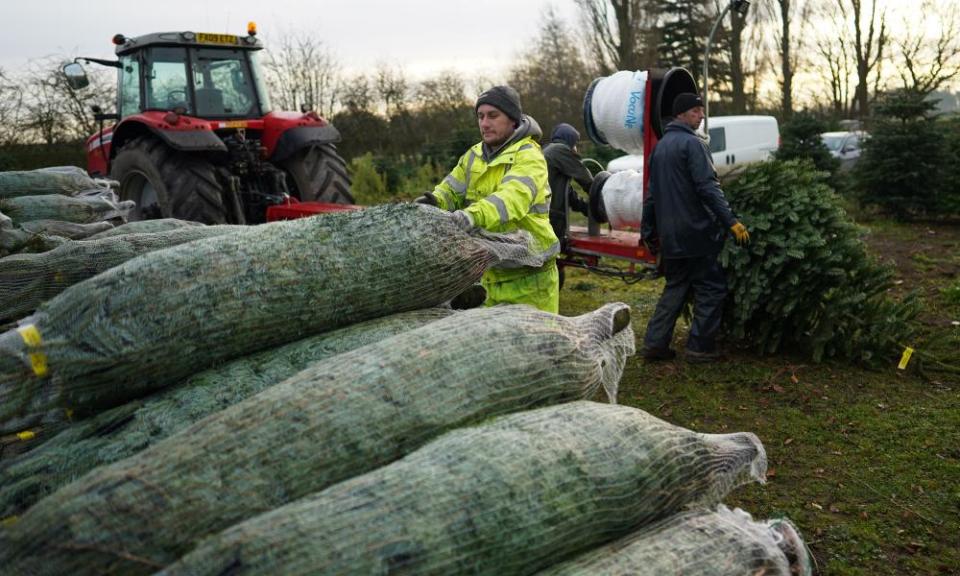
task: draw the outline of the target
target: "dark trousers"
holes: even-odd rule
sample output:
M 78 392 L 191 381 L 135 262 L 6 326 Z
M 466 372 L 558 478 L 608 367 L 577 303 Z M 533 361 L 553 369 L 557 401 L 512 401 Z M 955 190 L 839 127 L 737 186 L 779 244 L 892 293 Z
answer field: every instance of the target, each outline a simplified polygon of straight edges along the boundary
M 667 349 L 672 341 L 675 324 L 687 300 L 688 294 L 692 291 L 694 300 L 693 320 L 686 346 L 690 350 L 696 352 L 713 352 L 716 348 L 716 336 L 719 331 L 727 288 L 725 275 L 715 255 L 678 259 L 667 259 L 663 261 L 666 284 L 647 328 L 644 343 L 646 349 Z

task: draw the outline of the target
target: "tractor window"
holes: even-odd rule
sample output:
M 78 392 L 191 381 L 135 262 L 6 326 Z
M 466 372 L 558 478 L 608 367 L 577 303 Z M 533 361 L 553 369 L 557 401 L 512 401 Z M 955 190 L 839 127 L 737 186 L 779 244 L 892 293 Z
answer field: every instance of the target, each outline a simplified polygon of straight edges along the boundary
M 125 55 L 120 57 L 121 68 L 120 69 L 119 91 L 120 97 L 119 99 L 120 105 L 119 115 L 123 118 L 140 112 L 140 66 L 139 61 L 136 55 Z
M 145 73 L 147 102 L 145 108 L 152 109 L 171 110 L 178 107 L 186 109 L 187 113 L 192 113 L 187 82 L 186 57 L 186 49 L 173 47 L 151 48 Z
M 197 49 L 192 51 L 192 79 L 195 92 L 198 115 L 204 117 L 233 116 L 247 117 L 258 115 L 256 107 L 255 88 L 242 50 L 223 49 Z
M 260 56 L 261 52 L 257 51 L 248 52 L 251 69 L 256 87 L 257 92 L 260 100 L 261 112 L 265 114 L 273 110 L 269 97 L 269 93 L 265 81 L 266 77 L 262 66 L 260 62 Z

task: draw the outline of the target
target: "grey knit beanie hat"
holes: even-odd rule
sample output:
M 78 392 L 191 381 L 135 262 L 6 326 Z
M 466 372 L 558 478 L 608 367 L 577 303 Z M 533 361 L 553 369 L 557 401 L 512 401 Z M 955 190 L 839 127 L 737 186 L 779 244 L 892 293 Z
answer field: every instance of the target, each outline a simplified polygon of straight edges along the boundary
M 475 111 L 483 104 L 488 104 L 497 108 L 504 113 L 516 123 L 520 123 L 523 115 L 520 99 L 519 95 L 515 89 L 507 85 L 501 85 L 492 87 L 481 94 L 477 100 L 475 107 Z

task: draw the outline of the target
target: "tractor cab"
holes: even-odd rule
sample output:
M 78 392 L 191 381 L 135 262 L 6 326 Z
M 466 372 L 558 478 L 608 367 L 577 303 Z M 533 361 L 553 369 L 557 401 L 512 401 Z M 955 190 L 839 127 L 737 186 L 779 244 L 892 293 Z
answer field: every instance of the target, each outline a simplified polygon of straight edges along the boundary
M 132 39 L 121 36 L 115 37 L 120 66 L 118 104 L 120 118 L 151 110 L 170 111 L 203 118 L 258 118 L 270 111 L 269 99 L 266 91 L 260 82 L 259 55 L 262 46 L 254 36 L 239 37 L 234 35 L 182 32 L 152 34 Z
M 341 137 L 335 127 L 303 104 L 300 112 L 273 111 L 258 60 L 263 46 L 256 36 L 256 26 L 251 22 L 246 36 L 185 31 L 153 33 L 131 38 L 120 34 L 113 37 L 117 61 L 81 57 L 61 69 L 69 85 L 76 90 L 90 83 L 79 61 L 115 67 L 118 71 L 116 112 L 108 114 L 93 110 L 102 128 L 87 140 L 88 173 L 111 177 L 120 183 L 120 198 L 138 203 L 131 217 L 141 219 L 173 217 L 210 223 L 256 223 L 271 219 L 270 209 L 290 211 L 290 203 L 352 204 L 346 168 L 334 145 Z M 303 216 L 317 209 L 304 207 Z M 113 120 L 117 123 L 104 127 L 106 120 Z

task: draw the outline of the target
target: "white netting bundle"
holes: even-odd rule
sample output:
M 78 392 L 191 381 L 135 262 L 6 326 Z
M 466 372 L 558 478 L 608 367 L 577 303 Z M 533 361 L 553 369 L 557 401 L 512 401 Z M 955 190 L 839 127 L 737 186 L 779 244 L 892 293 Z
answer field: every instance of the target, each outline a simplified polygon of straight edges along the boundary
M 41 498 L 95 468 L 133 455 L 201 419 L 240 402 L 322 360 L 427 324 L 454 314 L 452 309 L 438 307 L 401 313 L 353 325 L 242 358 L 192 376 L 182 383 L 162 390 L 144 398 L 106 411 L 69 427 L 27 454 L 21 454 L 14 460 L 3 461 L 4 454 L 0 452 L 0 519 L 20 514 Z M 30 430 L 40 441 L 59 430 L 59 425 Z M 11 453 L 19 447 L 12 442 L 7 448 Z
M 431 207 L 404 204 L 263 225 L 242 233 L 223 235 L 144 254 L 71 287 L 45 303 L 15 329 L 0 334 L 0 433 L 15 432 L 36 425 L 52 413 L 57 420 L 64 409 L 87 413 L 120 404 L 176 382 L 218 363 L 345 325 L 398 312 L 442 304 L 477 282 L 486 269 L 495 265 L 542 266 L 547 256 L 533 250 L 533 238 L 521 231 L 503 236 L 477 230 L 463 231 L 449 213 Z
M 137 233 L 109 236 L 94 240 L 65 242 L 53 249 L 42 253 L 28 253 L 14 254 L 0 259 L 0 321 L 16 320 L 32 312 L 42 303 L 54 297 L 67 288 L 142 254 L 205 238 L 210 238 L 228 233 L 251 230 L 247 226 L 205 226 L 175 228 L 167 232 L 147 233 Z
M 610 175 L 605 182 L 602 189 L 602 197 L 608 221 L 614 229 L 633 228 L 640 228 L 643 200 L 643 174 L 635 170 L 623 170 Z
M 789 520 L 754 521 L 748 513 L 739 509 L 731 510 L 721 504 L 716 510 L 684 512 L 644 528 L 638 532 L 615 542 L 593 550 L 573 560 L 542 571 L 539 576 L 649 576 L 676 575 L 718 576 L 809 576 L 812 571 L 811 563 L 802 539 Z
M 236 525 L 200 543 L 195 550 L 159 574 L 166 576 L 232 574 L 528 574 L 628 533 L 690 505 L 714 505 L 738 484 L 764 478 L 766 462 L 762 445 L 753 434 L 702 435 L 666 423 L 638 409 L 587 402 L 578 402 L 505 416 L 476 427 L 456 429 L 395 463 L 340 483 L 314 495 Z
M 8 530 L 0 532 L 0 565 L 31 574 L 147 573 L 177 559 L 202 537 L 394 461 L 446 431 L 512 412 L 590 397 L 602 388 L 612 395 L 635 344 L 626 304 L 611 304 L 584 316 L 566 318 L 519 305 L 469 310 L 320 362 L 240 403 L 216 413 L 128 459 L 95 470 L 35 504 Z M 380 512 L 363 505 L 354 516 L 317 512 L 314 521 L 328 516 L 343 546 L 324 546 L 321 532 L 310 546 L 334 555 L 348 549 L 358 556 L 380 557 L 362 538 L 383 538 L 382 530 L 402 530 L 422 507 L 430 512 L 417 521 L 416 529 L 447 533 L 450 538 L 469 538 L 470 524 L 455 522 L 464 513 L 477 513 L 489 529 L 503 530 L 500 521 L 519 522 L 530 513 L 531 520 L 559 519 L 583 506 L 583 531 L 572 518 L 565 535 L 579 534 L 589 543 L 592 533 L 625 528 L 689 502 L 714 500 L 752 473 L 761 475 L 765 465 L 761 444 L 752 435 L 704 436 L 682 431 L 632 409 L 605 410 L 590 402 L 568 410 L 533 412 L 487 426 L 457 432 L 434 448 L 387 475 L 387 482 L 359 480 L 370 497 L 382 491 Z M 258 573 L 290 573 L 287 567 L 262 565 Z M 291 539 L 290 544 L 306 546 L 311 531 L 305 531 Z M 444 476 L 444 466 L 466 463 L 460 474 Z M 313 551 L 302 558 L 307 565 L 323 566 Z M 566 536 L 556 533 L 545 538 L 564 547 Z M 440 554 L 458 556 L 441 542 L 433 550 Z M 628 511 L 615 520 L 608 512 L 624 508 Z
M 83 169 L 73 166 L 63 166 L 45 168 L 29 171 L 14 171 L 0 172 L 0 198 L 10 198 L 20 196 L 33 196 L 51 194 L 73 195 L 93 189 L 102 188 L 101 182 L 91 178 Z
M 620 71 L 614 74 L 596 81 L 588 92 L 589 106 L 585 112 L 590 115 L 586 122 L 592 125 L 603 143 L 630 153 L 643 153 L 643 127 L 646 102 L 646 86 L 648 74 L 646 71 Z

